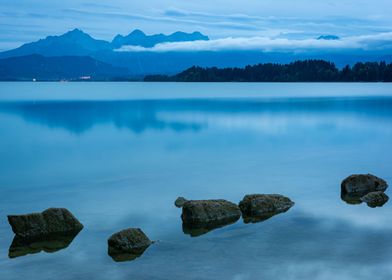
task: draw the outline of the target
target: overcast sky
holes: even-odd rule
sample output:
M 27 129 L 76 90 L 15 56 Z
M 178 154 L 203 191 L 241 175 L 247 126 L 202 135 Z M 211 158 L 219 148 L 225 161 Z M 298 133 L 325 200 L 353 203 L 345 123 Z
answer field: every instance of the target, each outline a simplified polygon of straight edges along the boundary
M 79 28 L 96 38 L 110 40 L 117 34 L 127 34 L 132 30 L 138 28 L 149 34 L 156 33 L 169 33 L 177 31 L 200 31 L 213 39 L 245 37 L 294 40 L 310 39 L 325 34 L 333 34 L 341 37 L 352 36 L 374 35 L 391 32 L 392 28 L 392 0 L 328 0 L 324 1 L 304 0 L 198 0 L 191 1 L 179 0 L 113 0 L 109 1 L 57 0 L 46 1 L 22 0 L 0 0 L 0 50 L 14 48 L 26 42 L 34 41 L 49 35 L 58 35 L 74 28 Z

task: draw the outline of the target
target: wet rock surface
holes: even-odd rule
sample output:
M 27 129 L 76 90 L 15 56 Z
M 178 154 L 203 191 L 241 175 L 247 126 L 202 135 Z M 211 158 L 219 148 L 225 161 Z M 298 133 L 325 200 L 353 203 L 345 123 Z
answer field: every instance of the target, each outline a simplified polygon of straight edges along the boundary
M 64 208 L 50 208 L 40 213 L 35 213 L 23 215 L 9 215 L 8 220 L 16 236 L 25 241 L 44 240 L 52 235 L 61 234 L 68 234 L 77 233 L 83 229 L 83 225 L 73 216 L 71 212 Z
M 109 256 L 111 256 L 113 260 L 118 262 L 127 261 L 133 260 L 141 256 L 144 252 L 152 243 L 152 242 L 145 234 L 141 229 L 137 228 L 130 228 L 121 231 L 112 235 L 108 240 L 108 252 Z
M 219 228 L 234 223 L 240 218 L 241 214 L 239 207 L 235 204 L 226 200 L 220 199 L 215 200 L 191 200 L 184 203 L 181 216 L 183 223 L 183 230 L 185 234 L 189 234 L 192 236 L 198 236 L 206 233 L 214 229 Z
M 379 191 L 377 192 L 371 192 L 361 198 L 361 201 L 367 203 L 368 206 L 372 208 L 378 207 L 382 207 L 384 204 L 388 202 L 389 198 L 384 192 Z
M 341 199 L 347 203 L 352 205 L 359 204 L 363 202 L 367 203 L 368 206 L 374 208 L 383 206 L 387 202 L 389 198 L 384 192 L 388 187 L 388 185 L 386 181 L 376 176 L 369 174 L 356 174 L 348 177 L 342 181 L 341 186 Z
M 389 187 L 386 181 L 376 176 L 369 174 L 355 174 L 348 177 L 342 181 L 341 185 L 341 189 L 342 197 L 348 194 L 348 197 L 361 197 L 369 193 L 369 192 L 384 191 Z
M 53 253 L 66 248 L 71 244 L 73 240 L 77 235 L 79 233 L 72 233 L 70 234 L 56 234 L 49 236 L 47 236 L 45 240 L 34 240 L 36 241 L 26 240 L 18 236 L 15 236 L 9 249 L 9 258 L 13 258 L 20 257 L 30 254 L 36 254 L 42 252 Z
M 244 197 L 239 204 L 239 207 L 241 210 L 244 222 L 247 223 L 254 223 L 263 221 L 270 218 L 275 215 L 288 211 L 295 203 L 288 198 L 282 195 L 276 194 L 251 194 Z
M 178 197 L 175 201 L 175 203 L 174 203 L 176 207 L 181 208 L 182 208 L 185 203 L 185 202 L 188 200 L 183 197 Z

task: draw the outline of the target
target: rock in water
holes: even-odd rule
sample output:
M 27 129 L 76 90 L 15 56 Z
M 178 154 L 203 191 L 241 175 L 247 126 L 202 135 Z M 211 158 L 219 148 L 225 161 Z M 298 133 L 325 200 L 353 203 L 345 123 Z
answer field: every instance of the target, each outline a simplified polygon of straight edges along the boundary
M 361 201 L 366 202 L 368 206 L 374 208 L 383 206 L 387 201 L 388 203 L 389 198 L 384 192 L 380 191 L 376 192 L 371 192 L 361 198 Z
M 137 228 L 130 228 L 121 231 L 112 235 L 108 240 L 108 254 L 116 261 L 126 261 L 133 260 L 142 255 L 147 248 L 153 243 L 144 233 L 141 229 Z
M 388 185 L 386 181 L 373 175 L 369 174 L 355 174 L 357 175 L 352 175 L 343 180 L 341 184 L 341 191 L 342 197 L 347 194 L 352 197 L 357 196 L 361 197 L 369 193 L 369 192 L 384 191 L 387 189 Z
M 253 194 L 251 195 L 246 195 L 243 199 L 239 204 L 243 217 L 245 223 L 253 223 L 263 221 L 277 214 L 285 212 L 291 208 L 295 203 L 288 198 L 282 195 L 276 194 Z
M 192 236 L 197 236 L 206 233 L 211 230 L 236 222 L 241 217 L 241 212 L 237 205 L 228 201 L 220 199 L 221 200 L 191 200 L 184 203 L 181 216 L 183 223 L 183 227 L 184 233 L 189 234 Z
M 175 203 L 174 203 L 176 207 L 181 208 L 182 208 L 184 204 L 184 203 L 188 200 L 183 197 L 178 197 L 175 201 Z
M 22 239 L 27 240 L 31 240 L 44 239 L 50 235 L 74 233 L 78 233 L 84 226 L 73 216 L 71 212 L 63 208 L 51 208 L 39 213 L 35 213 L 23 215 L 9 215 L 8 220 L 15 234 Z

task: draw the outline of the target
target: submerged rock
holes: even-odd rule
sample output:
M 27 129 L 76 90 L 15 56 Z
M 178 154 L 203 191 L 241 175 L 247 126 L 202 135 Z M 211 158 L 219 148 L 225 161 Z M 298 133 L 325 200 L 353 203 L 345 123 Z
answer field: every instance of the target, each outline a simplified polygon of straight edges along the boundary
M 389 197 L 383 192 L 379 191 L 377 192 L 371 192 L 361 198 L 361 201 L 367 203 L 368 206 L 373 208 L 378 207 L 382 207 L 387 201 L 388 203 Z
M 152 243 L 152 242 L 144 233 L 141 229 L 137 228 L 130 228 L 121 231 L 112 235 L 108 240 L 108 253 L 114 261 L 119 261 L 117 262 L 133 260 L 141 256 L 144 252 Z
M 369 174 L 356 174 L 348 177 L 342 181 L 341 186 L 341 190 L 342 196 L 348 194 L 352 197 L 356 196 L 359 197 L 366 195 L 370 192 L 380 191 L 384 191 L 389 187 L 386 181 L 373 175 Z
M 60 250 L 67 248 L 71 243 L 78 233 L 62 234 L 56 234 L 46 237 L 46 240 L 34 240 L 36 241 L 26 240 L 19 236 L 15 236 L 11 245 L 9 249 L 9 258 L 14 258 L 24 256 L 30 254 L 34 254 L 39 253 L 43 251 L 47 253 L 53 253 Z
M 239 204 L 239 209 L 240 207 L 242 213 L 243 219 L 245 223 L 253 223 L 263 221 L 277 214 L 285 212 L 289 210 L 295 203 L 288 198 L 282 195 L 276 194 L 253 194 L 251 195 L 246 195 Z
M 236 222 L 241 217 L 241 212 L 238 206 L 231 202 L 221 199 L 217 200 L 191 200 L 184 203 L 181 216 L 183 223 L 183 232 L 192 236 L 198 236 L 220 227 Z
M 182 208 L 184 204 L 184 203 L 188 200 L 183 197 L 178 197 L 175 201 L 175 203 L 174 203 L 176 207 L 181 208 Z
M 9 215 L 8 219 L 13 231 L 17 236 L 26 241 L 29 240 L 33 241 L 36 240 L 44 240 L 52 235 L 77 233 L 83 229 L 83 225 L 73 216 L 71 212 L 63 208 L 51 208 L 39 213 L 35 213 L 23 215 Z

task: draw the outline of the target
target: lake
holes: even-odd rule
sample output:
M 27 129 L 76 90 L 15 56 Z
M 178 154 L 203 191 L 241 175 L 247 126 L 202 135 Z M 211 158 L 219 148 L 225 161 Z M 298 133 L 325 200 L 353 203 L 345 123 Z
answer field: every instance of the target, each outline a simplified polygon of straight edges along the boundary
M 371 208 L 364 204 L 351 205 L 341 199 L 340 183 L 346 176 L 357 173 L 372 173 L 392 183 L 392 84 L 271 84 L 111 83 L 0 83 L 0 279 L 66 280 L 85 279 L 231 279 L 235 280 L 256 279 L 349 280 L 392 279 L 392 208 L 390 202 L 379 208 Z M 296 204 L 290 210 L 260 223 L 246 224 L 242 221 L 193 237 L 183 232 L 179 209 L 173 205 L 178 195 L 191 199 L 223 198 L 238 203 L 244 195 L 253 193 L 278 193 L 290 197 Z M 7 220 L 7 215 L 39 212 L 50 207 L 66 207 L 84 224 L 84 228 L 66 248 L 52 252 L 37 252 L 14 258 L 7 255 L 14 236 Z M 129 227 L 139 227 L 155 242 L 138 259 L 126 262 L 115 262 L 107 253 L 107 238 L 114 233 Z

